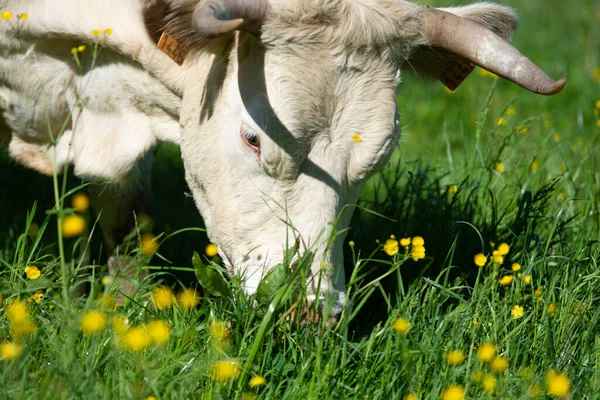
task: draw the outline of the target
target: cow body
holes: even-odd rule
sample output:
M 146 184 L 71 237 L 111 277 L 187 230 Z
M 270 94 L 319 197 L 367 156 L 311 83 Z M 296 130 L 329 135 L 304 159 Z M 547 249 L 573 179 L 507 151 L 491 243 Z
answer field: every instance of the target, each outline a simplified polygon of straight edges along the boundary
M 469 63 L 471 53 L 481 65 L 501 64 L 506 77 L 537 92 L 556 90 L 541 87 L 539 77 L 523 78 L 532 67 L 505 46 L 507 59 L 498 59 L 497 47 L 512 34 L 517 17 L 507 8 L 486 4 L 435 12 L 404 1 L 364 0 L 285 1 L 205 0 L 131 0 L 125 5 L 118 1 L 62 0 L 60 10 L 50 0 L 0 0 L 0 9 L 12 11 L 14 18 L 0 25 L 0 100 L 12 132 L 9 148 L 11 155 L 22 163 L 47 174 L 67 163 L 73 163 L 77 175 L 87 179 L 109 179 L 115 182 L 97 201 L 104 209 L 100 222 L 111 248 L 117 245 L 131 217 L 149 190 L 149 153 L 158 141 L 180 143 L 188 182 L 210 234 L 231 272 L 242 276 L 247 292 L 253 292 L 266 272 L 281 261 L 287 246 L 314 253 L 309 292 L 314 299 L 331 299 L 332 313 L 339 313 L 344 302 L 342 245 L 349 220 L 366 177 L 386 162 L 399 138 L 396 97 L 401 65 L 408 60 L 424 74 L 437 75 L 441 64 L 458 61 Z M 485 29 L 484 44 L 461 43 L 466 31 L 457 32 L 454 44 L 445 30 L 433 29 L 446 19 L 467 29 Z M 189 53 L 181 67 L 155 45 L 162 31 L 173 36 Z M 86 42 L 89 49 L 79 54 L 84 64 L 81 68 L 74 61 L 70 49 Z M 103 47 L 91 69 L 91 47 L 96 43 Z M 55 146 L 50 145 L 71 113 L 70 122 Z M 484 49 L 491 57 L 476 55 Z M 16 19 L 25 12 L 26 20 Z

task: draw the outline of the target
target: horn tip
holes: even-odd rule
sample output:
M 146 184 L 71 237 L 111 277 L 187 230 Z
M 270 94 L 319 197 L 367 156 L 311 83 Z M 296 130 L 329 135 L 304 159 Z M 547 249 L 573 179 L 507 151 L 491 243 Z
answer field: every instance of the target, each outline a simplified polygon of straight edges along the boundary
M 558 93 L 562 91 L 566 85 L 566 78 L 562 78 L 553 82 L 539 91 L 539 94 L 546 95 L 553 95 Z
M 556 80 L 554 87 L 554 91 L 550 94 L 555 94 L 561 92 L 564 88 L 566 86 L 566 82 L 567 82 L 565 78 L 562 78 L 557 81 Z

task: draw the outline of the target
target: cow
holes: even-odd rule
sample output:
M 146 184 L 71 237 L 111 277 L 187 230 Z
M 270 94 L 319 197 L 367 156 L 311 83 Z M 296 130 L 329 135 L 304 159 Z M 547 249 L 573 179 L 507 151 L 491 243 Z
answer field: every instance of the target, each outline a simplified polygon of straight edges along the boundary
M 216 244 L 230 274 L 241 276 L 246 293 L 253 293 L 267 272 L 282 261 L 288 246 L 313 253 L 307 290 L 311 302 L 327 308 L 330 315 L 339 315 L 346 301 L 342 246 L 349 220 L 366 178 L 386 163 L 400 136 L 396 98 L 402 69 L 411 69 L 423 76 L 437 78 L 453 90 L 477 65 L 533 92 L 545 95 L 559 93 L 566 81 L 554 81 L 508 42 L 518 22 L 513 10 L 490 2 L 440 10 L 400 0 L 60 0 L 0 0 L 3 20 L 0 24 L 0 104 L 11 131 L 6 139 L 10 155 L 19 162 L 48 175 L 70 163 L 76 175 L 87 180 L 111 180 L 91 194 L 92 208 L 102 210 L 99 222 L 111 252 L 131 228 L 133 213 L 147 210 L 152 150 L 159 141 L 179 144 L 189 187 L 205 222 L 210 240 Z M 100 49 L 94 58 L 89 53 L 93 45 Z M 87 43 L 88 53 L 74 49 Z

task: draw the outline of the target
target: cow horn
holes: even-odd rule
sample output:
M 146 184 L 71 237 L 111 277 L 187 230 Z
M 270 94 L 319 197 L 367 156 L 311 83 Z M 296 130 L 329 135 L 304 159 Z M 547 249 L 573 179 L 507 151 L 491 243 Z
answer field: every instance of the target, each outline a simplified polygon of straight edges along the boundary
M 243 30 L 251 32 L 258 31 L 260 24 L 264 20 L 268 5 L 266 0 L 206 0 L 200 2 L 193 13 L 192 19 L 195 30 L 201 37 L 211 38 L 215 37 L 238 30 Z
M 464 58 L 483 68 L 500 76 L 532 92 L 545 95 L 551 95 L 560 92 L 564 87 L 566 83 L 565 79 L 554 81 L 530 60 L 502 38 L 480 25 L 469 20 L 444 11 L 432 8 L 425 8 L 424 19 L 424 33 L 431 46 L 451 52 Z

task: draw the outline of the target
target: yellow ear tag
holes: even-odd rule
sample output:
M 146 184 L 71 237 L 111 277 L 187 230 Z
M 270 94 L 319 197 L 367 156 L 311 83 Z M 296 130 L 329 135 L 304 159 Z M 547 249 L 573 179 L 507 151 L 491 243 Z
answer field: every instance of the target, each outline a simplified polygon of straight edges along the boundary
M 183 63 L 189 51 L 189 49 L 180 45 L 178 41 L 171 35 L 165 32 L 163 32 L 158 42 L 158 47 L 174 61 L 181 66 Z

